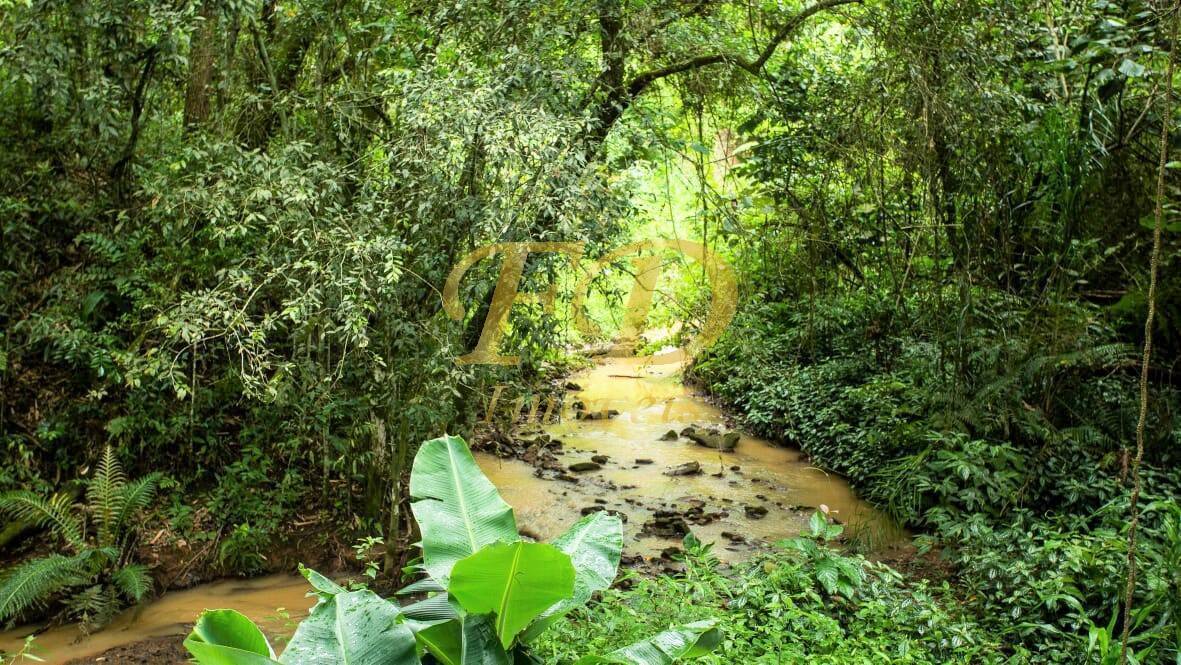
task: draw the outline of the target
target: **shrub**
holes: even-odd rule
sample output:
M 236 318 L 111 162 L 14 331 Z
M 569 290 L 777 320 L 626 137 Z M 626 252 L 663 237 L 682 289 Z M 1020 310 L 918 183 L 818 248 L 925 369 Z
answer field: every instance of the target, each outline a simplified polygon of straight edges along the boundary
M 87 487 L 85 507 L 75 506 L 70 495 L 61 493 L 45 498 L 29 491 L 14 491 L 0 496 L 0 511 L 13 519 L 45 528 L 64 545 L 64 553 L 35 558 L 6 571 L 0 581 L 0 622 L 22 617 L 31 609 L 45 606 L 54 599 L 64 596 L 67 613 L 81 621 L 85 629 L 105 625 L 125 601 L 137 603 L 151 591 L 152 583 L 146 567 L 133 561 L 135 517 L 149 505 L 155 493 L 160 476 L 153 474 L 128 482 L 112 449 L 108 445 Z
M 244 616 L 230 609 L 204 612 L 184 645 L 200 663 L 211 665 L 281 663 L 296 665 L 341 662 L 390 665 L 435 662 L 447 664 L 537 662 L 530 645 L 549 627 L 610 585 L 616 574 L 622 547 L 622 524 L 618 517 L 597 512 L 584 518 L 551 544 L 523 541 L 518 534 L 513 512 L 478 468 L 463 439 L 447 436 L 424 443 L 415 457 L 411 477 L 412 508 L 422 533 L 422 570 L 427 576 L 403 591 L 434 594 L 424 600 L 402 606 L 362 588 L 348 590 L 309 569 L 303 571 L 319 599 L 278 660 L 262 632 Z M 707 653 L 721 638 L 711 619 L 681 625 L 601 656 L 583 656 L 578 665 L 601 663 L 661 665 Z

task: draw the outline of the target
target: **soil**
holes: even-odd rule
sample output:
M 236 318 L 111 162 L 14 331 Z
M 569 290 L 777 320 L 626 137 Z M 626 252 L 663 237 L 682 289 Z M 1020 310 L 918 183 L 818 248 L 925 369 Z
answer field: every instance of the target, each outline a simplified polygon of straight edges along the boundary
M 190 662 L 189 654 L 182 645 L 184 635 L 154 638 L 117 647 L 96 656 L 67 661 L 66 665 L 78 665 L 100 663 L 107 665 L 124 665 L 141 664 L 164 665 L 182 665 Z
M 331 518 L 314 512 L 311 516 L 297 516 L 296 520 L 286 526 L 269 549 L 259 574 L 295 571 L 301 563 L 318 570 L 344 570 L 353 565 L 353 554 L 348 542 L 349 534 L 342 532 Z M 193 543 L 166 528 L 162 528 L 140 536 L 137 560 L 151 566 L 158 591 L 169 591 L 187 589 L 199 584 L 225 577 L 227 572 L 218 563 L 218 546 L 222 543 L 220 538 L 200 543 Z M 198 512 L 198 519 L 208 517 Z M 208 528 L 215 529 L 215 525 L 209 523 Z

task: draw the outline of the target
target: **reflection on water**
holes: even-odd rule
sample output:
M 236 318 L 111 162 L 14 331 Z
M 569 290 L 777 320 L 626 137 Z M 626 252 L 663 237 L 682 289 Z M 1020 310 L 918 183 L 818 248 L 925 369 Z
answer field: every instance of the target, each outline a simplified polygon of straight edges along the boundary
M 610 457 L 601 470 L 578 474 L 578 484 L 535 477 L 533 467 L 518 460 L 477 453 L 477 461 L 515 510 L 519 526 L 548 541 L 578 520 L 582 509 L 598 505 L 627 515 L 625 546 L 629 552 L 655 556 L 674 541 L 638 535 L 654 509 L 683 509 L 704 501 L 704 512 L 728 512 L 728 516 L 703 526 L 691 526 L 695 536 L 706 542 L 715 542 L 715 552 L 726 561 L 749 556 L 750 548 L 721 534 L 735 534 L 748 541 L 772 542 L 802 533 L 813 510 L 824 503 L 838 520 L 847 524 L 850 536 L 879 545 L 895 541 L 904 534 L 889 518 L 856 497 L 844 479 L 809 465 L 796 450 L 775 446 L 761 439 L 743 436 L 734 452 L 722 453 L 698 445 L 682 437 L 674 441 L 659 440 L 666 432 L 694 424 L 724 426 L 723 412 L 680 383 L 680 364 L 647 364 L 643 358 L 610 358 L 572 379 L 583 389 L 575 396 L 592 410 L 615 409 L 621 414 L 609 420 L 570 420 L 544 427 L 546 432 L 564 444 L 559 458 L 564 466 L 602 455 Z M 668 476 L 663 471 L 688 462 L 698 462 L 704 472 L 691 476 Z M 764 507 L 769 511 L 761 520 L 746 517 L 745 506 Z

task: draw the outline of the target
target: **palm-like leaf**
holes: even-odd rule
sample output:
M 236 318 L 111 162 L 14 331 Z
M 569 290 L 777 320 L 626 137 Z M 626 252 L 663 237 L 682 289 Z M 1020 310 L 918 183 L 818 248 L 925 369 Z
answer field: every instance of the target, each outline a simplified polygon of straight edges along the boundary
M 136 515 L 148 507 L 155 496 L 161 475 L 157 473 L 152 473 L 126 484 L 123 488 L 120 510 L 115 515 L 112 530 L 115 534 L 122 533 Z
M 698 657 L 707 653 L 719 644 L 721 636 L 714 620 L 706 620 L 683 625 L 660 633 L 646 640 L 641 641 L 602 656 L 587 656 L 578 660 L 576 665 L 596 665 L 600 664 L 621 665 L 670 665 L 680 659 Z
M 462 609 L 455 600 L 446 593 L 438 593 L 423 600 L 404 606 L 402 610 L 405 616 L 420 623 L 430 623 L 459 618 L 462 613 Z
M 495 487 L 482 473 L 461 437 L 445 436 L 425 442 L 414 458 L 410 483 L 411 507 L 421 530 L 424 566 L 430 575 L 444 585 L 455 563 L 471 555 L 488 544 L 519 539 L 512 509 L 500 496 Z
M 510 665 L 510 658 L 497 639 L 494 626 L 490 615 L 466 615 L 447 622 L 428 627 L 417 632 L 416 637 L 421 645 L 427 649 L 442 665 Z
M 399 614 L 398 607 L 369 591 L 356 591 L 336 594 L 327 599 L 322 599 L 313 609 L 309 617 L 302 622 L 281 657 L 280 662 L 295 665 L 419 665 L 415 637 L 407 626 L 398 622 Z
M 574 566 L 575 578 L 573 595 L 549 607 L 526 632 L 523 640 L 530 641 L 569 611 L 588 602 L 594 593 L 609 588 L 617 573 L 623 545 L 623 525 L 618 516 L 599 511 L 585 517 L 551 543 L 570 557 Z
M 556 603 L 571 596 L 574 588 L 574 569 L 569 556 L 552 545 L 518 541 L 489 546 L 454 565 L 449 591 L 467 612 L 473 614 L 495 614 L 495 632 L 506 650 L 513 643 L 518 633 L 528 626 L 537 616 Z
M 53 555 L 31 560 L 8 571 L 0 583 L 0 622 L 6 621 L 19 615 L 27 609 L 46 603 L 52 595 L 64 587 L 77 584 L 85 577 L 85 564 L 79 556 Z
M 138 603 L 152 591 L 152 580 L 147 567 L 141 564 L 131 564 L 120 568 L 113 574 L 112 579 L 116 589 L 125 597 L 134 603 Z
M 47 500 L 29 491 L 8 492 L 0 497 L 0 511 L 9 515 L 12 519 L 27 522 L 35 526 L 49 528 L 57 535 L 65 540 L 72 550 L 77 551 L 84 547 L 84 535 L 82 518 L 72 510 L 72 497 L 61 493 L 55 494 Z
M 123 490 L 126 484 L 126 478 L 111 446 L 107 446 L 96 468 L 95 474 L 87 488 L 87 501 L 97 526 L 99 543 L 105 546 L 115 545 L 117 517 L 123 513 L 125 503 Z
M 183 644 L 200 665 L 279 665 L 274 659 L 274 653 L 264 634 L 249 618 L 234 610 L 223 609 L 206 611 L 199 617 L 192 631 Z

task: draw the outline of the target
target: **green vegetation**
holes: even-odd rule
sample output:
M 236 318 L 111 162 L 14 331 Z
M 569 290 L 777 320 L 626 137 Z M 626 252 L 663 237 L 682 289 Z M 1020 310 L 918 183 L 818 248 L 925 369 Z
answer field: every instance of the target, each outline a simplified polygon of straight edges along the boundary
M 824 544 L 826 518 L 817 512 L 820 527 L 808 535 L 785 542 L 735 571 L 723 572 L 708 545 L 686 542 L 685 573 L 682 577 L 634 577 L 628 590 L 612 589 L 604 593 L 601 602 L 575 615 L 536 645 L 545 662 L 561 662 L 578 648 L 612 644 L 666 623 L 691 621 L 704 616 L 716 617 L 723 639 L 715 653 L 703 658 L 701 662 L 934 663 L 1003 662 L 1002 645 L 983 628 L 958 610 L 958 603 L 949 587 L 907 583 L 899 573 L 858 556 L 843 555 Z M 830 577 L 828 565 L 841 571 L 836 578 Z M 848 583 L 834 583 L 845 575 Z M 823 558 L 825 566 L 814 565 Z
M 869 314 L 847 301 L 833 306 L 823 320 L 841 322 L 819 334 L 812 349 L 802 339 L 805 329 L 741 322 L 734 335 L 696 368 L 697 375 L 716 392 L 746 412 L 749 427 L 797 445 L 818 464 L 851 476 L 867 496 L 922 532 L 918 542 L 953 563 L 969 605 L 977 610 L 988 630 L 1032 660 L 1072 660 L 1101 634 L 1110 639 L 1125 572 L 1129 486 L 1119 478 L 1120 431 L 1105 428 L 1131 426 L 1114 414 L 1133 405 L 1134 394 L 1118 376 L 1074 383 L 1071 374 L 1102 372 L 1126 352 L 1102 346 L 1072 350 L 1029 349 L 1030 359 L 1005 364 L 1012 376 L 986 376 L 962 402 L 948 400 L 949 388 L 929 379 L 937 361 L 935 346 L 905 336 L 877 341 L 894 350 L 887 370 L 863 350 Z M 1177 441 L 1165 439 L 1142 472 L 1144 513 L 1138 548 L 1142 567 L 1135 635 L 1139 648 L 1169 660 L 1177 650 L 1177 570 L 1180 480 L 1168 471 Z M 1031 406 L 1049 404 L 1070 417 L 1057 423 Z M 981 338 L 971 355 L 983 357 L 991 342 Z M 761 320 L 791 321 L 791 313 Z M 860 426 L 848 427 L 849 413 Z
M 129 482 L 111 448 L 107 446 L 86 489 L 86 507 L 75 507 L 71 494 L 61 493 L 45 498 L 28 491 L 14 491 L 0 495 L 0 512 L 26 528 L 44 527 L 52 537 L 49 541 L 59 552 L 31 559 L 8 570 L 0 580 L 0 622 L 20 617 L 31 609 L 45 606 L 59 596 L 64 596 L 66 611 L 87 629 L 104 626 L 126 602 L 137 603 L 151 592 L 153 584 L 147 567 L 134 561 L 136 525 L 134 520 L 152 503 L 159 478 L 155 473 Z
M 417 664 L 425 652 L 429 662 L 441 664 L 539 662 L 530 652 L 530 644 L 571 610 L 586 604 L 593 594 L 609 587 L 616 574 L 623 544 L 622 522 L 615 516 L 597 512 L 584 518 L 551 545 L 520 540 L 512 512 L 477 466 L 464 440 L 448 436 L 424 442 L 415 457 L 410 485 L 420 495 L 413 505 L 423 534 L 421 570 L 428 575 L 402 592 L 431 592 L 429 598 L 402 607 L 363 588 L 347 590 L 314 571 L 303 570 L 320 600 L 301 624 L 278 660 L 261 630 L 241 614 L 229 609 L 204 612 L 184 645 L 200 663 L 208 665 L 255 665 L 278 662 L 296 665 L 320 663 Z M 602 655 L 578 658 L 577 664 L 664 665 L 706 653 L 721 640 L 712 620 L 701 620 L 673 628 Z
M 0 623 L 75 619 L 92 628 L 150 594 L 216 578 L 292 570 L 296 561 L 355 561 L 372 589 L 339 590 L 312 576 L 321 603 L 285 658 L 348 634 L 413 659 L 468 635 L 499 657 L 527 647 L 545 663 L 613 653 L 674 626 L 715 618 L 725 637 L 705 661 L 1175 663 L 1181 661 L 1181 149 L 1177 0 L 174 0 L 0 0 L 0 520 Z M 691 539 L 681 575 L 623 578 L 563 548 L 520 540 L 513 512 L 455 443 L 418 444 L 444 431 L 506 444 L 528 399 L 559 393 L 565 373 L 621 333 L 638 270 L 663 259 L 639 353 L 687 344 L 701 333 L 715 295 L 706 268 L 671 252 L 620 257 L 598 275 L 582 312 L 571 307 L 580 271 L 622 246 L 645 239 L 699 242 L 736 271 L 739 312 L 719 343 L 690 360 L 684 374 L 724 404 L 749 432 L 795 447 L 908 528 L 917 551 L 891 569 L 877 563 L 873 533 L 847 538 L 821 514 L 810 537 L 774 546 L 748 565 L 723 566 Z M 449 273 L 464 257 L 493 243 L 580 243 L 586 254 L 574 265 L 556 251 L 532 251 L 520 272 L 520 298 L 504 316 L 502 352 L 521 356 L 519 366 L 466 364 L 493 309 L 505 252 L 471 264 L 458 289 L 464 313 L 454 321 L 441 301 Z M 206 616 L 191 641 L 272 658 L 262 634 L 231 613 Z M 563 561 L 574 570 L 554 562 L 516 605 L 492 602 L 512 588 L 511 562 Z M 375 595 L 401 588 L 405 568 L 426 573 L 432 599 L 400 606 Z M 447 609 L 461 613 L 429 629 L 412 612 Z M 332 624 L 342 608 L 381 625 Z M 597 534 L 608 522 L 591 518 L 577 527 Z M 584 317 L 602 329 L 596 336 L 574 325 Z

